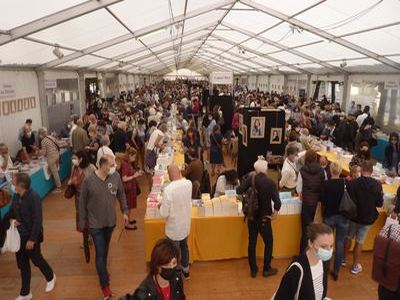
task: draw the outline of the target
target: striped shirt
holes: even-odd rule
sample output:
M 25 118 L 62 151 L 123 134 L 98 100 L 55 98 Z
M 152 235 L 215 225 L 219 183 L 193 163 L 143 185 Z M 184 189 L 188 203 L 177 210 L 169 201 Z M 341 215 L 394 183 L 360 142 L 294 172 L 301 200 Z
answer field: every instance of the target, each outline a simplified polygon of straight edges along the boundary
M 318 300 L 322 300 L 323 293 L 324 289 L 323 282 L 323 276 L 324 272 L 323 267 L 322 260 L 319 260 L 317 264 L 313 266 L 314 265 L 310 265 L 312 276 L 313 283 L 315 295 L 315 299 Z
M 44 154 L 46 157 L 55 156 L 59 156 L 59 150 L 60 148 L 57 141 L 52 137 L 51 136 L 47 136 L 43 138 L 41 142 L 41 147 L 44 152 Z

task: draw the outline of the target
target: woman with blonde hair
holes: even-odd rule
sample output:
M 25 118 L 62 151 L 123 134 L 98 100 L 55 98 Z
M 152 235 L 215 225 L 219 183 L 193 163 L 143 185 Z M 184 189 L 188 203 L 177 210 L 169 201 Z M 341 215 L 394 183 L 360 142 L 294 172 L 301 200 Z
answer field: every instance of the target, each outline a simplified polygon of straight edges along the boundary
M 143 174 L 142 171 L 136 171 L 132 165 L 136 159 L 136 151 L 134 148 L 130 148 L 124 153 L 117 153 L 115 161 L 123 183 L 125 191 L 128 209 L 128 217 L 130 217 L 131 210 L 137 207 L 137 203 L 138 185 L 136 178 L 141 176 Z M 129 224 L 124 227 L 128 230 L 137 230 L 136 221 L 135 219 L 129 221 Z

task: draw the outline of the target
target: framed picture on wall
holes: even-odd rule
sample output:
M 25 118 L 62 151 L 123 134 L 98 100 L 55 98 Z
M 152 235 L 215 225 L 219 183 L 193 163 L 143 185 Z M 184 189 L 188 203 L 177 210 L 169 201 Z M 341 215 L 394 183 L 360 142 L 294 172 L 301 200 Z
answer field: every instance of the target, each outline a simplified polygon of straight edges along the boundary
M 239 114 L 239 134 L 242 134 L 242 130 L 240 129 L 242 129 L 243 121 L 243 114 Z
M 248 143 L 247 125 L 242 125 L 242 139 L 243 145 L 247 147 Z
M 270 144 L 281 144 L 282 142 L 282 128 L 271 128 L 270 140 Z
M 260 117 L 256 116 L 258 117 L 251 117 L 251 129 L 250 138 L 258 139 L 260 138 L 264 138 L 265 136 L 265 117 Z

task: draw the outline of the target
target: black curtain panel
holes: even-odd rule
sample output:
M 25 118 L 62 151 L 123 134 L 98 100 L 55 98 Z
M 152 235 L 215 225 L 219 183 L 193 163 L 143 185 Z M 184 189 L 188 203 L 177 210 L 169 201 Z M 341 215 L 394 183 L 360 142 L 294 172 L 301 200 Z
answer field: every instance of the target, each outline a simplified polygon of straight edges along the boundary
M 241 130 L 241 134 L 239 134 L 238 163 L 238 174 L 241 177 L 253 170 L 254 163 L 260 155 L 265 157 L 269 151 L 272 155 L 283 155 L 285 147 L 285 111 L 276 109 L 264 110 L 257 108 L 242 108 L 238 112 L 243 115 L 243 124 L 247 127 L 247 147 L 243 142 L 246 138 L 244 138 L 243 134 L 245 130 Z M 252 126 L 252 118 L 254 118 L 253 125 L 257 117 L 262 127 L 260 131 L 253 127 Z
M 221 127 L 222 134 L 224 134 L 229 130 L 231 130 L 234 108 L 233 96 L 224 95 L 222 96 L 214 95 L 210 97 L 210 102 L 209 109 L 212 113 L 214 107 L 218 105 L 220 106 L 222 111 L 224 120 L 224 123 Z

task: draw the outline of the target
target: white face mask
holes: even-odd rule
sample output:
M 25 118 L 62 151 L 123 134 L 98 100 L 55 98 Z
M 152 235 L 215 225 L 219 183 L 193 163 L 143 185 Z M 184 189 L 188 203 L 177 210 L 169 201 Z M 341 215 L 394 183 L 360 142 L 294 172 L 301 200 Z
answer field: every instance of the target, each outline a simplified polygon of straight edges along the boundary
M 72 159 L 72 163 L 74 166 L 78 166 L 79 164 L 79 160 L 77 159 Z
M 112 166 L 114 167 L 111 167 L 108 173 L 108 175 L 113 175 L 114 174 L 116 170 L 116 166 Z

